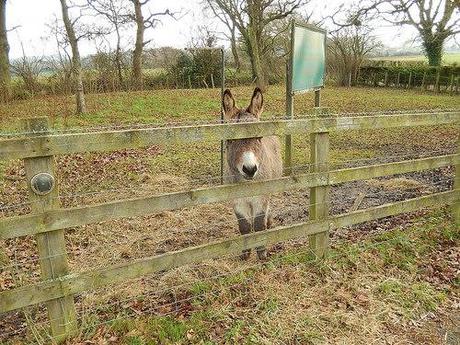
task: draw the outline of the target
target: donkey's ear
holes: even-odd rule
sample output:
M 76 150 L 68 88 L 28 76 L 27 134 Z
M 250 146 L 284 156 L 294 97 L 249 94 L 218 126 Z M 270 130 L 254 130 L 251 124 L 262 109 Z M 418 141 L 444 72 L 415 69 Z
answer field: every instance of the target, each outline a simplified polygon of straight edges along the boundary
M 222 102 L 224 114 L 225 119 L 229 119 L 233 116 L 235 108 L 236 107 L 235 100 L 229 88 L 224 91 Z
M 248 108 L 249 112 L 255 115 L 259 118 L 263 110 L 263 97 L 261 89 L 258 87 L 256 87 L 253 93 L 250 104 Z

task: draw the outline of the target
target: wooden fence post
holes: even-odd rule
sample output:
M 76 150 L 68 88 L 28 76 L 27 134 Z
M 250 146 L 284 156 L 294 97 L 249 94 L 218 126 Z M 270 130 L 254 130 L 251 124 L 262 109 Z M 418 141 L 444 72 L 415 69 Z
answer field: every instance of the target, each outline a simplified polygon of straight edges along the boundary
M 411 88 L 412 76 L 412 71 L 410 71 L 409 76 L 407 88 L 409 89 Z
M 454 74 L 451 75 L 450 84 L 450 95 L 453 95 L 454 89 Z
M 54 156 L 45 156 L 33 158 L 25 158 L 24 163 L 26 178 L 28 185 L 29 196 L 33 213 L 41 213 L 60 207 L 57 177 L 55 173 L 55 167 Z M 64 230 L 57 230 L 36 235 L 37 245 L 38 249 L 42 280 L 56 279 L 69 273 L 67 258 Z M 75 332 L 77 328 L 77 322 L 76 313 L 73 296 L 66 296 L 49 301 L 46 305 L 51 328 L 51 334 L 54 341 L 59 342 L 63 341 L 67 337 Z M 54 177 L 54 186 L 50 192 L 45 195 L 41 195 L 33 191 L 31 185 L 32 178 L 40 173 L 46 173 Z M 30 132 L 31 142 L 38 133 L 42 135 L 49 131 L 49 125 L 48 118 L 38 118 L 26 119 L 24 122 L 24 128 L 25 132 Z
M 373 74 L 372 83 L 373 87 L 376 87 L 377 85 L 377 72 Z
M 286 119 L 293 119 L 294 115 L 294 96 L 292 92 L 292 76 L 290 68 L 290 63 L 286 63 Z M 284 163 L 283 161 L 285 171 L 285 175 L 290 175 L 292 172 L 292 135 L 285 135 L 285 146 Z
M 388 88 L 388 80 L 389 74 L 387 69 L 385 72 L 384 83 L 386 88 L 387 86 Z
M 440 89 L 440 82 L 439 84 L 440 78 L 440 70 L 438 69 L 436 76 L 435 86 L 435 90 L 433 90 L 437 93 L 439 93 Z
M 400 85 L 400 77 L 401 73 L 399 71 L 397 75 L 396 87 L 398 88 Z
M 457 201 L 453 204 L 452 208 L 454 224 L 459 228 L 460 228 L 460 201 L 458 198 Z M 454 173 L 455 173 L 453 189 L 457 190 L 457 194 L 460 194 L 460 164 L 456 164 L 458 165 L 455 165 L 455 169 Z M 457 153 L 460 153 L 460 136 L 457 141 Z
M 329 146 L 329 132 L 322 132 L 318 133 L 310 133 L 310 172 L 327 172 L 329 168 L 328 166 Z M 329 199 L 330 186 L 310 187 L 310 203 L 309 210 L 310 220 L 320 220 L 328 217 Z M 326 255 L 329 245 L 329 231 L 310 236 L 309 241 L 310 248 L 318 258 L 324 257 Z M 317 108 L 317 116 L 327 115 L 327 112 L 323 112 L 321 108 Z
M 421 91 L 423 91 L 425 87 L 426 77 L 426 71 L 424 71 L 424 72 L 421 84 Z
M 213 90 L 215 87 L 213 74 L 211 74 L 210 78 L 211 76 L 211 83 Z

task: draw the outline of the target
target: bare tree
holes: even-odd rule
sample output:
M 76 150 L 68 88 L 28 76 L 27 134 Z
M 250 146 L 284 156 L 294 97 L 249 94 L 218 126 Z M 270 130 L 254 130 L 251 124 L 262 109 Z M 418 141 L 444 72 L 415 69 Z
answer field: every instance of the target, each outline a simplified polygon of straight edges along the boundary
M 6 0 L 0 0 L 0 97 L 5 100 L 8 100 L 10 96 L 10 82 L 9 57 L 9 47 L 7 35 L 6 20 Z
M 235 22 L 223 11 L 220 7 L 214 6 L 212 1 L 205 0 L 204 3 L 206 9 L 210 9 L 214 16 L 217 18 L 224 24 L 228 31 L 227 33 L 224 33 L 225 37 L 230 41 L 231 46 L 231 50 L 233 57 L 236 70 L 239 71 L 241 67 L 240 56 L 239 56 L 237 40 L 237 30 Z
M 395 19 L 388 19 L 399 25 L 410 25 L 416 28 L 422 41 L 422 44 L 430 65 L 438 67 L 441 63 L 444 43 L 448 38 L 460 33 L 460 4 L 459 0 L 438 0 L 433 2 L 433 0 L 393 0 L 387 2 L 392 8 L 387 12 Z
M 123 65 L 122 60 L 123 54 L 121 46 L 121 31 L 124 26 L 130 22 L 129 11 L 124 0 L 87 0 L 88 5 L 95 11 L 97 15 L 106 19 L 112 27 L 110 31 L 115 33 L 116 37 L 115 62 L 117 70 L 118 81 L 120 86 L 123 86 Z
M 21 78 L 27 91 L 33 96 L 39 91 L 39 86 L 38 79 L 41 73 L 45 67 L 44 61 L 45 61 L 44 57 L 28 57 L 25 52 L 24 46 L 21 41 L 22 57 L 12 62 L 11 67 L 14 74 Z
M 328 41 L 328 46 L 327 63 L 328 73 L 334 77 L 338 85 L 343 86 L 351 84 L 356 85 L 359 70 L 366 57 L 382 45 L 372 34 L 372 29 L 362 25 L 355 25 L 341 28 L 340 30 L 332 32 Z
M 443 45 L 448 38 L 453 37 L 460 33 L 460 4 L 459 0 L 371 0 L 361 3 L 354 16 L 356 21 L 360 21 L 362 17 L 365 17 L 370 14 L 378 15 L 387 21 L 400 26 L 408 25 L 414 27 L 418 32 L 425 54 L 429 60 L 429 64 L 433 66 L 440 66 L 443 52 Z
M 160 18 L 166 16 L 170 16 L 174 17 L 174 15 L 168 8 L 162 12 L 150 13 L 146 16 L 144 16 L 143 7 L 148 4 L 151 0 L 130 0 L 134 7 L 134 11 L 131 15 L 131 19 L 136 23 L 136 32 L 135 47 L 133 52 L 132 65 L 132 75 L 134 87 L 137 89 L 141 89 L 143 84 L 142 77 L 142 56 L 144 48 L 151 40 L 144 40 L 144 34 L 146 29 L 153 28 L 160 22 Z
M 267 72 L 264 68 L 263 63 L 263 56 L 271 42 L 270 35 L 267 35 L 267 29 L 272 22 L 285 18 L 290 15 L 307 1 L 305 0 L 206 0 L 211 8 L 217 13 L 220 11 L 226 14 L 238 30 L 241 35 L 251 62 L 251 67 L 253 76 L 256 80 L 257 85 L 264 90 L 267 83 L 266 76 Z
M 68 50 L 69 45 L 65 28 L 61 26 L 57 17 L 54 17 L 53 21 L 47 25 L 50 34 L 55 43 L 57 50 L 57 57 L 49 57 L 47 60 L 48 68 L 55 72 L 51 78 L 56 80 L 56 84 L 53 87 L 53 92 L 55 86 L 59 87 L 59 92 L 66 94 L 71 93 L 72 62 L 71 55 Z
M 83 81 L 81 61 L 78 44 L 78 41 L 82 36 L 77 37 L 75 30 L 75 25 L 78 19 L 71 20 L 69 16 L 69 5 L 67 4 L 67 0 L 60 0 L 62 11 L 62 17 L 66 31 L 68 41 L 71 47 L 72 55 L 72 70 L 75 84 L 76 96 L 77 113 L 85 113 L 86 109 L 85 98 L 83 86 Z

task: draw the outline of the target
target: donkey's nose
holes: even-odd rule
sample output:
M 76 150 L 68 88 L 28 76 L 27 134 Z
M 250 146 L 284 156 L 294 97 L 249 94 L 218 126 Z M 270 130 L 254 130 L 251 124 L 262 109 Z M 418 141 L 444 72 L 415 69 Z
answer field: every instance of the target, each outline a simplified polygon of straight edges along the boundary
M 248 165 L 243 165 L 242 170 L 244 172 L 247 177 L 252 178 L 256 174 L 257 170 L 257 166 L 256 165 L 246 166 Z

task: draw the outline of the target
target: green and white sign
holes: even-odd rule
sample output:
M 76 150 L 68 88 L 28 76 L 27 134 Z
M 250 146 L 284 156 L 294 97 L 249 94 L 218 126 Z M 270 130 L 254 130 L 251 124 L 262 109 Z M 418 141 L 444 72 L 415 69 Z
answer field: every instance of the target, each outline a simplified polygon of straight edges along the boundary
M 320 29 L 313 26 L 307 26 L 294 24 L 292 30 L 292 39 L 291 43 L 292 47 L 291 53 L 292 89 L 293 94 L 319 88 L 324 86 L 325 65 L 326 31 Z

